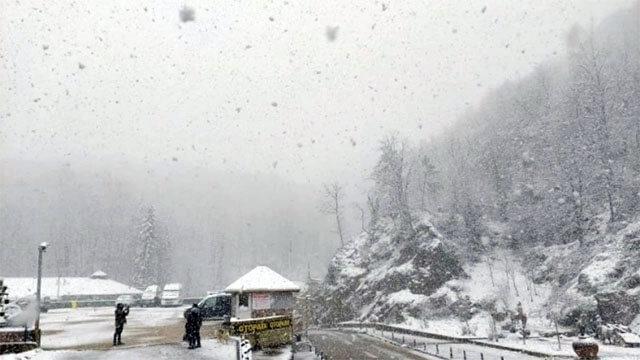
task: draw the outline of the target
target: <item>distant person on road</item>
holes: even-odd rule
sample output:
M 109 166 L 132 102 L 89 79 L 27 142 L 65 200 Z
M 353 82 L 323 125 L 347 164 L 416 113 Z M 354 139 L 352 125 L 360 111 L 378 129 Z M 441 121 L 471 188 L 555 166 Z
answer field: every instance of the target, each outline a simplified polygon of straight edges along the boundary
M 193 349 L 201 347 L 200 328 L 202 323 L 202 319 L 199 307 L 195 304 L 185 312 L 186 323 L 185 327 L 186 333 L 186 337 L 189 343 L 189 349 Z
M 113 346 L 119 345 L 123 345 L 121 340 L 121 336 L 124 326 L 127 321 L 126 318 L 129 313 L 129 306 L 126 306 L 121 303 L 116 304 L 115 317 L 115 331 L 113 339 Z

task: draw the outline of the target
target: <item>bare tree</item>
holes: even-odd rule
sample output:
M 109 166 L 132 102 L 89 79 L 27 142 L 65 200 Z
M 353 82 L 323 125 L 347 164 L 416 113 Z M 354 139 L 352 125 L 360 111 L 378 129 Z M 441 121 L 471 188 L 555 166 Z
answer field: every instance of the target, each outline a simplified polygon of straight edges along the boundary
M 354 205 L 358 210 L 360 214 L 361 226 L 361 230 L 364 232 L 369 233 L 369 232 L 366 225 L 366 214 L 365 210 L 360 204 L 356 202 Z
M 344 191 L 342 186 L 336 182 L 323 184 L 323 190 L 324 200 L 320 208 L 321 212 L 325 214 L 334 216 L 336 221 L 336 231 L 340 239 L 341 246 L 344 246 L 344 240 L 342 224 L 343 203 L 344 197 Z

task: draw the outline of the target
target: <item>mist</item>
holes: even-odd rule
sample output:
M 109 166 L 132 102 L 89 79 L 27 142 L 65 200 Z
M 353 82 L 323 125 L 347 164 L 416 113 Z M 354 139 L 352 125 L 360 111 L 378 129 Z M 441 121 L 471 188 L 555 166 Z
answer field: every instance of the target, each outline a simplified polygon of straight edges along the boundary
M 0 353 L 35 349 L 32 359 L 66 358 L 101 359 L 256 358 L 390 359 L 457 358 L 520 360 L 528 358 L 640 359 L 640 0 L 441 1 L 437 0 L 218 1 L 116 1 L 11 0 L 0 6 Z

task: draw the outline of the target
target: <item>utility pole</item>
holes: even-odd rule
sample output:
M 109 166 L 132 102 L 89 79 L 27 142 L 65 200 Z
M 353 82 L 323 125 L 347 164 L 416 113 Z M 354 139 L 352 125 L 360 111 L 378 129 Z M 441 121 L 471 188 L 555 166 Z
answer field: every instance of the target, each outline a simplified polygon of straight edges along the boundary
M 210 275 L 214 280 L 214 282 L 217 281 L 216 266 L 216 246 L 215 233 L 213 232 L 211 233 L 210 252 L 209 262 L 210 264 L 210 271 L 211 271 Z M 216 290 L 217 284 L 207 284 L 207 290 Z
M 48 246 L 48 242 L 44 242 L 39 245 L 38 250 L 38 261 L 37 278 L 37 282 L 36 301 L 37 309 L 35 323 L 35 334 L 37 345 L 39 348 L 41 344 L 40 323 L 40 318 L 41 296 L 41 292 L 42 270 L 43 254 L 46 250 Z

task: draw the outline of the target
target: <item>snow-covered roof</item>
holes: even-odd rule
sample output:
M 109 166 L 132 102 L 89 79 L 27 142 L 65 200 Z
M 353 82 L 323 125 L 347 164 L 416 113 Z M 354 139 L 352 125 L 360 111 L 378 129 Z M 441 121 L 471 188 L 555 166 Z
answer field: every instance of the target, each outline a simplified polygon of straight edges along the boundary
M 268 292 L 273 291 L 300 291 L 300 287 L 299 287 L 291 281 L 285 278 L 268 267 L 264 266 L 258 266 L 238 279 L 228 286 L 226 287 L 225 291 L 233 293 L 236 292 L 260 292 L 264 291 Z
M 43 297 L 48 297 L 55 299 L 59 296 L 103 296 L 127 294 L 142 294 L 142 291 L 130 286 L 123 284 L 111 279 L 105 279 L 85 277 L 44 277 L 42 280 L 42 286 L 41 291 Z M 10 298 L 19 298 L 35 294 L 37 282 L 35 278 L 27 277 L 19 277 L 11 278 L 4 278 Z M 58 283 L 59 285 L 59 294 L 58 291 Z
M 94 279 L 107 279 L 108 277 L 106 273 L 100 270 L 94 272 L 90 277 Z
M 640 344 L 640 336 L 637 335 L 633 333 L 619 333 L 618 335 L 622 338 L 625 343 L 625 344 L 629 345 L 636 344 Z
M 164 286 L 164 290 L 167 291 L 177 291 L 181 290 L 182 286 L 182 284 L 180 283 L 169 283 Z

